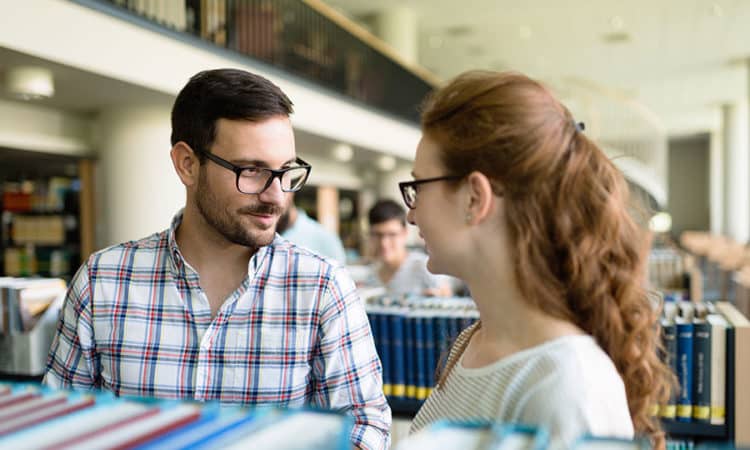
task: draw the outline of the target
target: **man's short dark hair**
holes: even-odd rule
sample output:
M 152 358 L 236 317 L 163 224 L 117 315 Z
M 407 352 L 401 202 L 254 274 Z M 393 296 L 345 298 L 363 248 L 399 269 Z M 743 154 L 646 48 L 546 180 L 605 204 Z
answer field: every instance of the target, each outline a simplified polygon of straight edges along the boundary
M 369 210 L 368 217 L 369 223 L 371 226 L 393 220 L 399 220 L 404 227 L 406 224 L 406 213 L 404 208 L 398 203 L 392 200 L 387 199 L 377 201 L 373 207 Z
M 197 154 L 202 163 L 205 159 L 203 152 L 209 151 L 216 137 L 216 123 L 218 119 L 243 120 L 258 122 L 277 116 L 289 116 L 293 111 L 293 104 L 280 88 L 268 80 L 258 75 L 238 69 L 219 69 L 200 72 L 192 77 L 179 93 L 173 106 L 171 117 L 172 127 L 171 142 L 172 146 L 181 141 L 187 143 Z

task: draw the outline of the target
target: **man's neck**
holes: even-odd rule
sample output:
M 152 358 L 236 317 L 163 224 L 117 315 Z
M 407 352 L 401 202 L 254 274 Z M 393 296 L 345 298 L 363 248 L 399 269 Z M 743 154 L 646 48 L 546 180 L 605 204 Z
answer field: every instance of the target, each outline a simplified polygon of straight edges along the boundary
M 244 271 L 254 251 L 247 247 L 235 244 L 227 240 L 203 220 L 202 216 L 196 211 L 191 208 L 185 207 L 182 221 L 176 231 L 176 241 L 181 253 L 190 265 L 200 273 L 202 268 L 219 266 L 224 270 L 234 267 L 239 268 Z
M 188 264 L 199 274 L 201 287 L 205 292 L 212 310 L 212 315 L 215 316 L 226 298 L 239 287 L 247 275 L 248 262 L 256 250 L 229 242 L 208 225 L 197 211 L 186 207 L 183 216 L 182 222 L 177 229 L 175 238 L 180 251 Z

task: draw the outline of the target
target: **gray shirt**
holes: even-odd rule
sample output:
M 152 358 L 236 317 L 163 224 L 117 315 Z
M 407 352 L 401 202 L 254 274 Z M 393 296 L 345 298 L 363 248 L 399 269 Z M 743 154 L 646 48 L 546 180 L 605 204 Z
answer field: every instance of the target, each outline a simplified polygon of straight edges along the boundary
M 425 290 L 435 288 L 446 285 L 450 285 L 452 278 L 442 275 L 436 275 L 429 272 L 427 268 L 428 255 L 418 252 L 410 251 L 404 261 L 393 276 L 387 283 L 383 284 L 379 277 L 380 264 L 374 264 L 373 269 L 372 279 L 368 280 L 368 284 L 374 286 L 385 285 L 388 295 L 398 296 L 411 295 L 423 295 Z

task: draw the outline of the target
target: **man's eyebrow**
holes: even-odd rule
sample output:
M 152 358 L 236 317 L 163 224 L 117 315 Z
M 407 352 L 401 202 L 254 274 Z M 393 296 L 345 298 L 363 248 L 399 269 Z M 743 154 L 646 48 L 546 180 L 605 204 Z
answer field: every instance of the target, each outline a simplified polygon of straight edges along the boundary
M 234 159 L 230 161 L 236 165 L 242 167 L 252 166 L 255 167 L 270 168 L 270 166 L 267 162 L 262 160 L 248 159 Z M 283 163 L 282 166 L 287 166 L 295 162 L 297 158 L 295 157 Z

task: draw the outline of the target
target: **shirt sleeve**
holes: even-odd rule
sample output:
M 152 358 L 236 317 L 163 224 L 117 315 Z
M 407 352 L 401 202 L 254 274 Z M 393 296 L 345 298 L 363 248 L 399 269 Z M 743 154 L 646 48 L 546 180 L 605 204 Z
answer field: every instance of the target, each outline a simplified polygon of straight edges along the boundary
M 51 387 L 89 390 L 98 387 L 94 361 L 93 330 L 91 312 L 91 290 L 88 273 L 88 263 L 84 263 L 74 276 L 65 297 L 57 329 L 53 340 L 48 358 L 46 371 L 43 382 Z
M 315 353 L 313 364 L 313 401 L 318 406 L 351 414 L 355 422 L 351 436 L 352 444 L 363 449 L 383 449 L 389 447 L 391 418 L 391 412 L 382 391 L 382 369 L 374 344 L 364 306 L 359 298 L 352 280 L 343 268 L 337 267 L 326 288 L 321 306 L 321 320 L 318 349 Z

